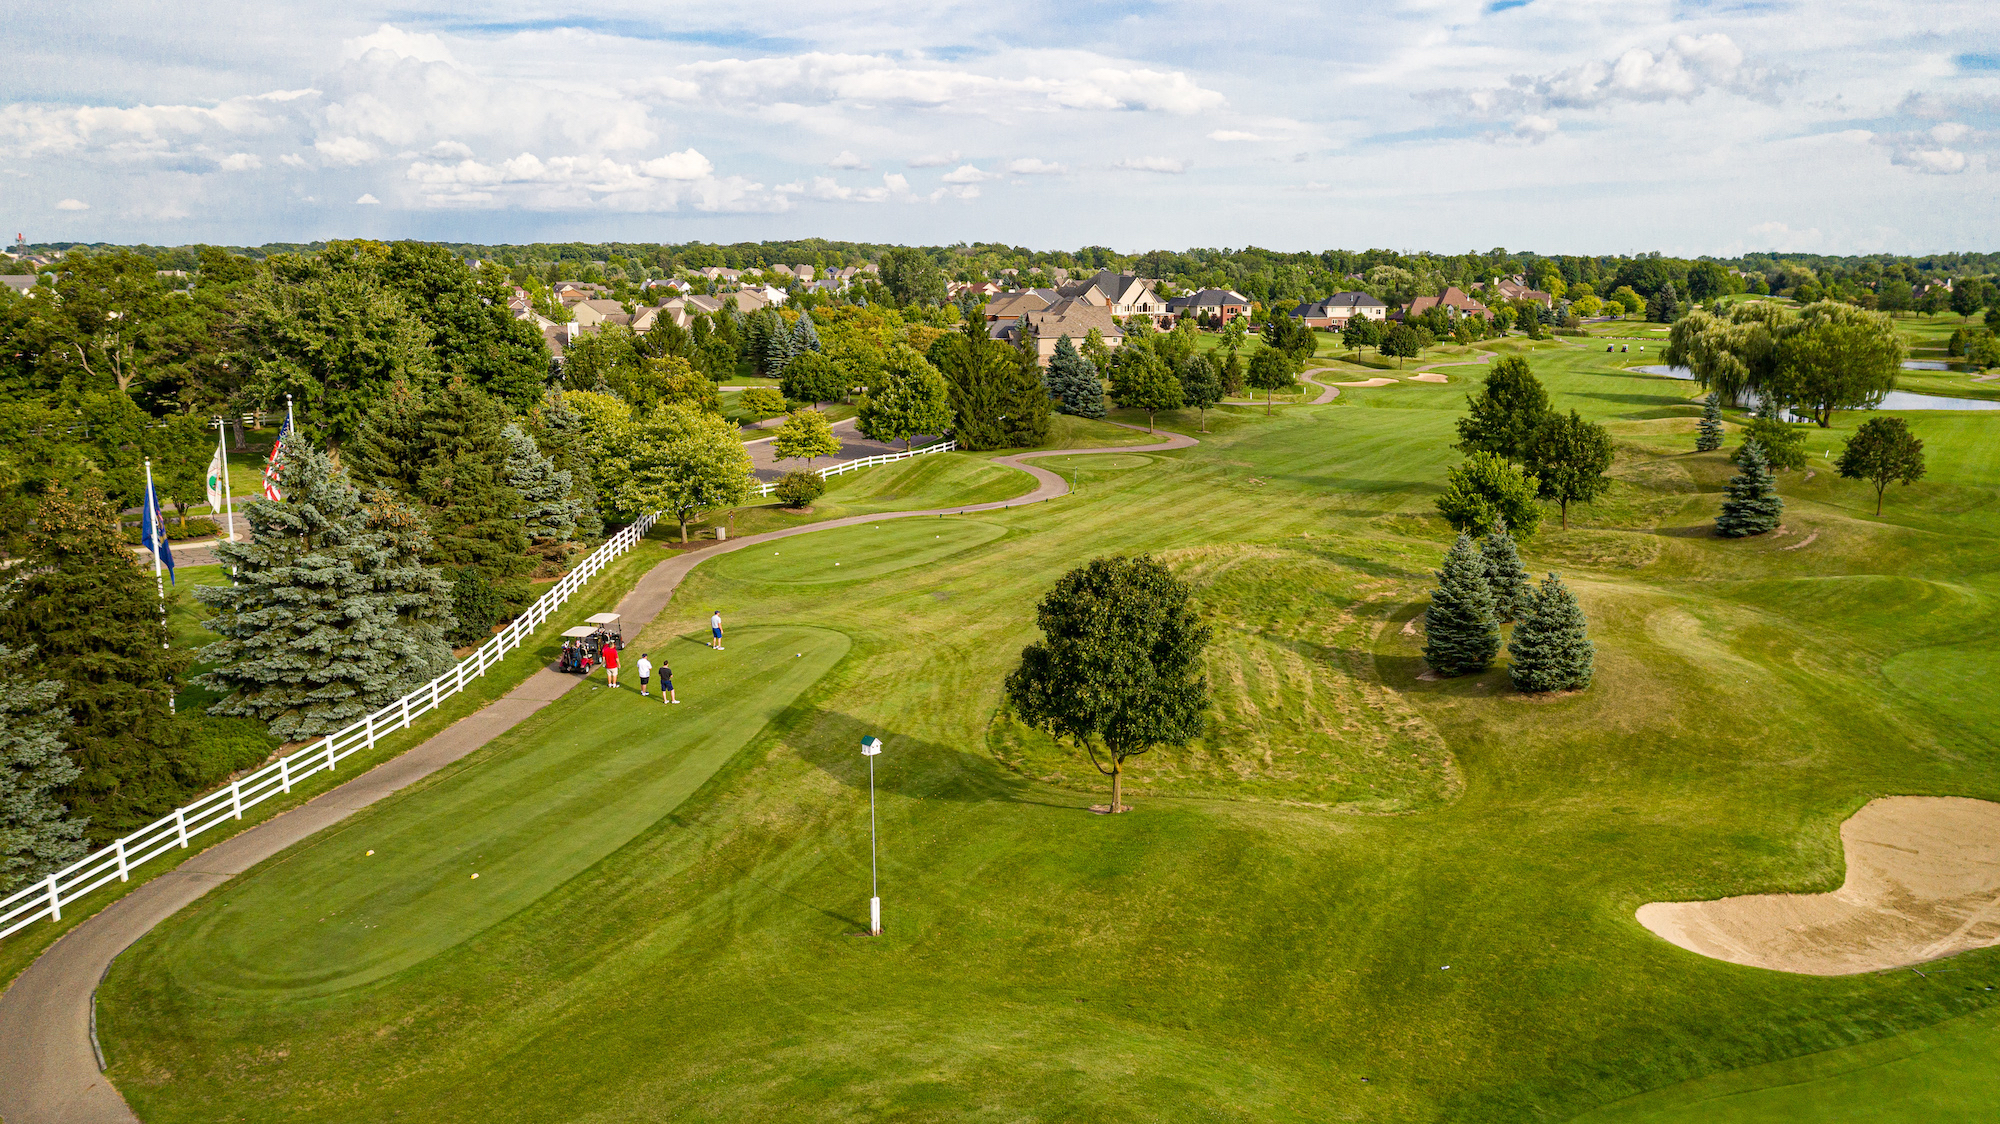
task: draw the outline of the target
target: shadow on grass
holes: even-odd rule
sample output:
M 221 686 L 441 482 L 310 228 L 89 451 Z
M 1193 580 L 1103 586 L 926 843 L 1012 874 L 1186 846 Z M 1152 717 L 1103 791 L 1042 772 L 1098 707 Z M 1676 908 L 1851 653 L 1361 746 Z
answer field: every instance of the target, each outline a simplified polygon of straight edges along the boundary
M 939 799 L 969 803 L 1002 802 L 1062 809 L 1087 810 L 1089 802 L 1081 798 L 1075 803 L 1054 802 L 1029 782 L 1004 774 L 993 760 L 884 728 L 841 713 L 815 707 L 801 724 L 811 735 L 800 742 L 799 755 L 838 782 L 865 793 L 870 785 L 868 759 L 859 752 L 863 741 L 871 736 L 882 740 L 883 752 L 875 759 L 874 786 L 878 793 L 914 799 Z

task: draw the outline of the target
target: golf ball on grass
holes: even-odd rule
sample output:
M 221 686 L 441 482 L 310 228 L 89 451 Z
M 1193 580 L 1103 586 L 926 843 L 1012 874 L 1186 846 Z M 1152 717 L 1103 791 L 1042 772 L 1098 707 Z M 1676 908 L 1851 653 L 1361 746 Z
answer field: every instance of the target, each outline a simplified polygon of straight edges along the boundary
M 475 880 L 479 877 L 479 873 L 473 873 L 470 877 Z

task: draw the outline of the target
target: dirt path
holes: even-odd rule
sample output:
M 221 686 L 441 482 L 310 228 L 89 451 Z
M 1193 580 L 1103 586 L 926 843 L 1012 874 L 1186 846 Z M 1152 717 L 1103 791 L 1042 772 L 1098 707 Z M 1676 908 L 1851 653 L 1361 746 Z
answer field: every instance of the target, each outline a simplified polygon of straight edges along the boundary
M 0 997 L 0 1120 L 16 1124 L 140 1124 L 100 1067 L 94 1046 L 94 991 L 116 956 L 151 929 L 215 887 L 294 844 L 479 749 L 584 680 L 544 668 L 502 697 L 405 753 L 285 813 L 195 854 L 175 869 L 159 875 L 67 933 L 40 956 Z M 1037 450 L 994 459 L 1031 474 L 1038 486 L 1019 499 L 916 511 L 860 515 L 746 537 L 670 558 L 648 572 L 616 608 L 635 637 L 664 609 L 683 578 L 698 564 L 720 554 L 816 531 L 899 518 L 997 510 L 1043 502 L 1068 494 L 1069 486 L 1058 474 L 1024 463 L 1039 457 L 1165 451 L 1198 445 L 1194 437 L 1168 433 L 1165 440 L 1143 445 L 1084 450 Z
M 1847 874 L 1839 890 L 1822 894 L 1759 894 L 1702 902 L 1651 903 L 1637 910 L 1637 919 L 1656 935 L 1692 952 L 1738 964 L 1809 975 L 1847 975 L 1912 965 L 2000 943 L 2000 803 L 1965 798 L 1891 797 L 1873 800 L 1840 826 Z

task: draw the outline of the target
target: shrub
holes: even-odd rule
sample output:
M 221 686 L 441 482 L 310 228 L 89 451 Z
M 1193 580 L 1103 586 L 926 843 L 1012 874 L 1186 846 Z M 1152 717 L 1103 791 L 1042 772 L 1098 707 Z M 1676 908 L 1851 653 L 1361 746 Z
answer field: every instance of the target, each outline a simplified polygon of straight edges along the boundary
M 826 487 L 824 479 L 817 473 L 806 471 L 793 471 L 782 478 L 776 486 L 773 493 L 788 507 L 800 508 L 807 507 L 824 493 Z
M 1746 425 L 1745 442 L 1731 458 L 1732 463 L 1742 465 L 1745 450 L 1753 440 L 1759 447 L 1768 466 L 1774 470 L 1803 469 L 1808 461 L 1805 446 L 1805 430 L 1769 416 L 1760 416 L 1750 420 Z

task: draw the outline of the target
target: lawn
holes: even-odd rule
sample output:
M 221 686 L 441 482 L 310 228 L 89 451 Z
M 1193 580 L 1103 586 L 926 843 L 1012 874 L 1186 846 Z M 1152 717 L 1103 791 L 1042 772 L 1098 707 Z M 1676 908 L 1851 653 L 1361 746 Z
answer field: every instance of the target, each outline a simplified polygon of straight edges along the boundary
M 1707 534 L 1730 470 L 1725 453 L 1692 454 L 1695 386 L 1616 368 L 1599 345 L 1517 348 L 1566 408 L 1609 425 L 1619 444 L 1612 491 L 1524 544 L 1531 571 L 1560 570 L 1591 616 L 1599 673 L 1587 693 L 1532 702 L 1510 692 L 1503 669 L 1454 680 L 1422 680 L 1417 616 L 1449 535 L 1431 512 L 1473 378 L 1346 392 L 1329 406 L 1211 411 L 1199 447 L 1044 459 L 1079 485 L 1069 498 L 1010 510 L 863 525 L 731 554 L 697 568 L 639 644 L 677 653 L 719 605 L 733 629 L 727 653 L 674 656 L 684 691 L 730 667 L 729 705 L 672 716 L 708 732 L 716 763 L 646 765 L 655 727 L 630 696 L 578 695 L 437 779 L 265 864 L 177 916 L 119 958 L 99 993 L 99 1028 L 114 1079 L 146 1121 L 631 1121 L 661 1119 L 1142 1120 L 1595 1121 L 1804 1119 L 1906 1093 L 1915 1119 L 1990 1116 L 1992 1063 L 2000 949 L 1954 957 L 1946 972 L 1807 978 L 1710 961 L 1657 940 L 1632 918 L 1641 903 L 1839 885 L 1838 823 L 1881 793 L 2000 797 L 2000 690 L 1976 668 L 2000 619 L 2000 417 L 1913 412 L 1931 470 L 1874 518 L 1872 490 L 1826 471 L 1824 455 L 1859 419 L 1808 439 L 1815 467 L 1781 476 L 1786 533 L 1731 543 Z M 1033 633 L 1033 606 L 1063 570 L 1101 553 L 1154 552 L 1192 582 L 1216 633 L 1207 660 L 1215 703 L 1204 739 L 1132 762 L 1129 817 L 1090 816 L 1105 787 L 1087 761 L 1009 718 L 1000 683 Z M 927 506 L 954 488 L 990 496 L 1008 471 L 971 455 L 943 453 L 829 490 L 827 510 Z M 885 936 L 868 940 L 868 734 L 888 743 L 876 764 Z M 802 657 L 750 639 L 761 628 L 828 638 Z M 514 874 L 485 901 L 486 862 Z

